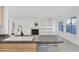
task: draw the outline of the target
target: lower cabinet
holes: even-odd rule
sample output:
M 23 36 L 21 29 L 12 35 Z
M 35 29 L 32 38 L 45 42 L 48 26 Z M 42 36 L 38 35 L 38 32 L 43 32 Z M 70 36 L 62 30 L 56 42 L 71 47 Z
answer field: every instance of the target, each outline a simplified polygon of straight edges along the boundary
M 35 43 L 0 43 L 0 51 L 12 51 L 10 52 L 15 51 L 22 52 L 20 51 L 31 52 L 36 52 L 37 50 L 37 44 Z

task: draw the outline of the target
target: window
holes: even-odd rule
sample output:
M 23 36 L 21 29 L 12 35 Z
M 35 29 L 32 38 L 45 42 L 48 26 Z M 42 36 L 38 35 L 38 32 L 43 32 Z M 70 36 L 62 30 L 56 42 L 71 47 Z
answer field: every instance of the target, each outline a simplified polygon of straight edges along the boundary
M 66 19 L 66 32 L 73 34 L 76 34 L 76 17 L 73 17 Z
M 59 31 L 63 32 L 64 30 L 64 25 L 63 21 L 60 21 L 59 24 Z
M 70 33 L 71 31 L 71 19 L 69 18 L 70 19 L 66 19 L 66 32 Z

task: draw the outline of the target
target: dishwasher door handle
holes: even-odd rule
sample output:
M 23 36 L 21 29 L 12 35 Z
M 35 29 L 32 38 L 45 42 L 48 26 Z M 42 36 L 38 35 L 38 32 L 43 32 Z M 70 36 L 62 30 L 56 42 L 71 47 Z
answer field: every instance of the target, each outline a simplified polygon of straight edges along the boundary
M 53 46 L 57 47 L 59 45 L 56 44 L 54 45 L 42 45 L 39 47 L 49 47 Z

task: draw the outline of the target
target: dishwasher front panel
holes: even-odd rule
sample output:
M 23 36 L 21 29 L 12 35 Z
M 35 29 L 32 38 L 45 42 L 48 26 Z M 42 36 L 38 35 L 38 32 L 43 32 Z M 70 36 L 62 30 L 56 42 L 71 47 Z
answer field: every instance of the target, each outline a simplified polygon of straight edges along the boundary
M 38 44 L 38 52 L 58 52 L 59 51 L 59 47 L 58 46 L 59 44 Z

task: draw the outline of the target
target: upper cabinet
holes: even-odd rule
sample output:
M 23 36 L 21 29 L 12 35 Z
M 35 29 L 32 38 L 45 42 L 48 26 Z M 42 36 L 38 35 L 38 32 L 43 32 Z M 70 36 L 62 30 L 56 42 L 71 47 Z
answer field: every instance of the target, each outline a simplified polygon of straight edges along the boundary
M 4 7 L 0 6 L 0 25 L 4 24 L 3 23 L 3 8 Z

